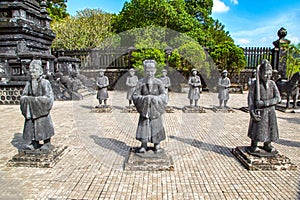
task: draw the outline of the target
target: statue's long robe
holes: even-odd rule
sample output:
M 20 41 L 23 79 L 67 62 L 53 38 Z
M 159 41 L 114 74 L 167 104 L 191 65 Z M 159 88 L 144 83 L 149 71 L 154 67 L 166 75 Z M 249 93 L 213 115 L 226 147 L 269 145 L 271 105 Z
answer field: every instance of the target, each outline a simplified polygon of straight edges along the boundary
M 259 108 L 261 119 L 260 121 L 254 121 L 251 117 L 248 131 L 248 135 L 251 139 L 256 141 L 263 142 L 276 141 L 279 137 L 278 131 L 277 120 L 275 110 L 275 105 L 281 101 L 280 94 L 276 85 L 274 81 L 268 80 L 266 85 L 261 83 L 259 89 L 260 87 L 260 100 L 261 100 L 268 104 L 268 106 L 264 106 L 263 108 Z M 248 105 L 250 114 L 253 114 L 257 112 L 257 109 L 255 105 L 256 97 L 257 94 L 256 89 L 256 79 L 253 84 L 250 85 L 248 96 Z
M 136 88 L 136 86 L 138 82 L 138 77 L 136 76 L 128 76 L 126 80 L 126 86 L 128 87 L 127 90 L 127 98 L 128 100 L 132 100 L 132 95 Z
M 196 100 L 200 99 L 200 91 L 201 81 L 200 77 L 196 75 L 197 76 L 190 76 L 188 82 L 188 83 L 190 86 L 189 92 L 188 95 L 188 99 L 192 100 Z
M 27 82 L 20 100 L 20 107 L 22 114 L 25 118 L 25 122 L 23 132 L 23 136 L 24 140 L 29 141 L 36 140 L 36 141 L 48 139 L 54 135 L 54 130 L 53 125 L 50 114 L 50 111 L 53 105 L 54 97 L 50 82 L 42 78 L 37 81 L 37 85 L 35 86 L 32 85 L 32 81 Z
M 98 77 L 97 80 L 96 84 L 98 87 L 97 97 L 96 98 L 100 100 L 104 100 L 108 99 L 108 93 L 107 88 L 109 84 L 109 80 L 107 76 L 101 76 L 103 77 Z
M 219 77 L 218 86 L 218 98 L 221 100 L 228 100 L 229 98 L 229 90 L 228 88 L 230 87 L 231 83 L 229 78 L 227 77 L 223 78 L 222 76 L 220 79 Z
M 147 79 L 142 79 L 138 82 L 137 87 L 135 91 L 132 96 L 133 101 L 137 109 L 140 114 L 138 125 L 136 133 L 136 139 L 142 142 L 151 142 L 155 144 L 159 143 L 166 138 L 165 131 L 162 120 L 162 115 L 165 111 L 167 103 L 167 95 L 165 91 L 164 85 L 161 80 L 155 78 L 152 84 L 147 84 Z

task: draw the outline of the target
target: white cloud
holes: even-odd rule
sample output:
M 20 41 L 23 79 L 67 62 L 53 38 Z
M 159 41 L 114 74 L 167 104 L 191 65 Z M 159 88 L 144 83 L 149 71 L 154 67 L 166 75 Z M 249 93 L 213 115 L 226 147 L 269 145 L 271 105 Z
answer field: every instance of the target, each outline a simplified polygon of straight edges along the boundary
M 236 44 L 241 45 L 245 45 L 250 43 L 250 40 L 243 38 L 239 38 L 235 40 Z
M 239 3 L 238 0 L 231 0 L 229 1 L 235 5 L 237 5 Z
M 225 12 L 229 11 L 230 8 L 229 7 L 225 5 L 225 3 L 220 0 L 213 0 L 213 7 L 212 12 L 214 13 L 218 13 Z M 236 1 L 238 0 L 234 0 L 232 1 Z

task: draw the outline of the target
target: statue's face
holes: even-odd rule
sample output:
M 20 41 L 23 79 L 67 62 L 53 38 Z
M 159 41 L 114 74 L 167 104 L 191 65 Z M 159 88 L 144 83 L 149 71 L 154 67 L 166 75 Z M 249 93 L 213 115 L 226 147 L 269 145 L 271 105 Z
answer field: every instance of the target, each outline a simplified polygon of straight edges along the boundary
M 197 73 L 197 71 L 195 70 L 191 73 L 194 75 L 198 74 Z
M 154 78 L 156 71 L 155 64 L 153 63 L 147 63 L 147 66 L 145 66 L 145 70 L 144 71 L 147 78 Z
M 29 70 L 29 74 L 32 80 L 35 80 L 39 78 L 42 74 L 42 70 L 40 66 L 36 64 L 32 65 L 30 65 Z
M 224 78 L 227 77 L 228 74 L 227 73 L 223 73 L 222 75 Z
M 100 76 L 104 76 L 104 72 L 102 71 L 100 71 L 99 74 Z
M 267 81 L 271 79 L 272 75 L 272 69 L 271 68 L 267 68 L 263 70 L 262 70 L 260 75 L 262 80 L 266 82 Z
M 167 74 L 166 70 L 165 72 L 164 70 L 162 73 L 163 76 L 166 76 Z
M 129 71 L 129 73 L 132 77 L 135 73 L 134 71 Z

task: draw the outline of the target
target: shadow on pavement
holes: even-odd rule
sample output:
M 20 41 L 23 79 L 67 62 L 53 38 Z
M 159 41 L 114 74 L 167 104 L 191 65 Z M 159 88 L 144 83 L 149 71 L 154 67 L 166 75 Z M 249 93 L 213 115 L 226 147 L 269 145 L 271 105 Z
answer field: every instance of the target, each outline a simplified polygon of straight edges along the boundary
M 118 140 L 112 138 L 108 138 L 100 137 L 96 135 L 90 135 L 90 139 L 91 137 L 94 141 L 94 143 L 106 149 L 111 150 L 124 157 L 126 157 L 128 154 L 130 147 L 125 143 Z
M 233 157 L 232 153 L 231 152 L 231 148 L 226 147 L 214 144 L 206 143 L 195 139 L 187 138 L 183 138 L 175 136 L 168 136 L 172 139 L 174 139 L 176 140 L 190 145 L 200 149 L 203 150 L 207 151 L 211 151 L 228 157 Z
M 287 146 L 296 147 L 300 147 L 300 142 L 293 141 L 281 139 L 279 139 L 276 143 Z
M 282 119 L 287 121 L 287 122 L 299 125 L 300 123 L 300 117 L 298 116 L 290 118 L 280 117 L 277 116 L 278 119 Z M 294 114 L 297 115 L 297 114 L 298 113 Z
M 22 149 L 26 143 L 26 142 L 23 138 L 23 134 L 21 133 L 14 133 L 14 136 L 11 142 L 12 145 L 18 149 Z
M 94 108 L 94 106 L 93 106 L 79 105 L 83 108 L 85 108 L 90 110 Z

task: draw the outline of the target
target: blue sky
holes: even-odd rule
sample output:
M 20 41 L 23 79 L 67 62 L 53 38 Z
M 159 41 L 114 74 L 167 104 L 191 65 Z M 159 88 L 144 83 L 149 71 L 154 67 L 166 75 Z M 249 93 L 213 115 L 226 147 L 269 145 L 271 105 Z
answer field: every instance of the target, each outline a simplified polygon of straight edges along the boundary
M 282 27 L 286 28 L 288 33 L 286 37 L 288 39 L 293 43 L 297 44 L 300 43 L 300 0 L 213 0 L 214 4 L 212 17 L 219 20 L 225 27 L 237 45 L 244 47 L 258 46 L 267 47 L 273 47 L 272 42 L 277 39 L 277 31 Z M 77 11 L 87 8 L 98 8 L 111 13 L 119 13 L 123 7 L 123 5 L 126 0 L 68 0 L 67 6 L 67 10 L 71 15 L 75 15 Z

